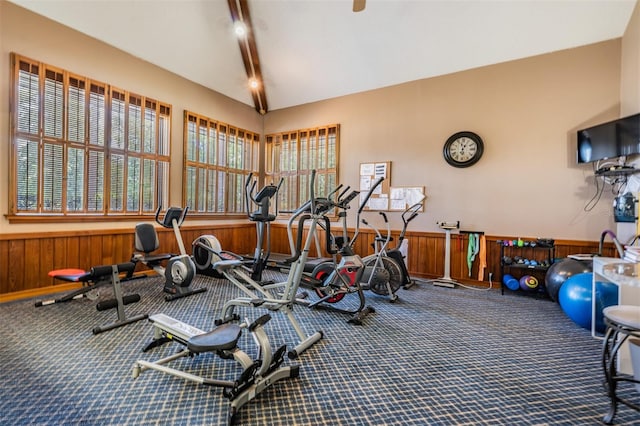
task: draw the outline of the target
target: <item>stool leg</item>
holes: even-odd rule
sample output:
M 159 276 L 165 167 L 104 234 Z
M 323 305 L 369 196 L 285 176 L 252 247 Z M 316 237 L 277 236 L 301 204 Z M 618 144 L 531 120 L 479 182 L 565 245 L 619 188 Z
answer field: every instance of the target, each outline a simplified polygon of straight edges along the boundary
M 605 377 L 605 386 L 607 394 L 610 399 L 610 407 L 608 412 L 604 416 L 602 421 L 606 424 L 611 424 L 616 413 L 617 404 L 615 397 L 615 383 L 613 379 L 614 371 L 611 369 L 615 369 L 615 356 L 612 356 L 612 346 L 615 341 L 615 335 L 618 333 L 614 333 L 612 328 L 608 326 L 603 342 L 602 364 Z
M 610 405 L 609 410 L 602 420 L 606 424 L 611 424 L 616 411 L 615 394 L 612 387 L 615 386 L 612 382 L 611 377 L 611 339 L 614 333 L 612 327 L 608 327 L 602 342 L 602 370 L 604 373 L 604 386 L 610 401 Z
M 607 393 L 610 399 L 610 408 L 603 418 L 604 424 L 612 424 L 614 418 L 617 410 L 618 400 L 616 393 L 618 380 L 617 375 L 616 359 L 618 351 L 630 335 L 624 333 L 622 338 L 620 338 L 620 329 L 609 326 L 604 339 L 603 348 L 603 365 L 606 381 Z

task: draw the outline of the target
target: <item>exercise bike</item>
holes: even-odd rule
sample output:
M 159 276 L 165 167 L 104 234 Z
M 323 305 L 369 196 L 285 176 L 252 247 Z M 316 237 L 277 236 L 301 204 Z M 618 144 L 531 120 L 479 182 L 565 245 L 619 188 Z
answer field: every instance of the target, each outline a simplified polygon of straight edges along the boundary
M 334 208 L 339 209 L 338 216 L 342 222 L 342 236 L 335 237 L 331 234 L 330 223 L 327 217 L 324 227 L 326 236 L 326 251 L 332 255 L 333 261 L 322 263 L 316 266 L 309 276 L 304 276 L 300 286 L 314 291 L 320 299 L 314 301 L 298 298 L 297 303 L 305 305 L 311 308 L 321 308 L 350 315 L 349 323 L 361 325 L 368 314 L 376 312 L 374 308 L 366 305 L 366 299 L 361 284 L 364 265 L 363 261 L 353 250 L 352 245 L 355 239 L 349 240 L 346 217 L 350 202 L 359 195 L 359 191 L 352 191 L 345 196 L 349 190 L 348 186 L 337 198 L 337 202 L 325 201 L 328 205 L 328 210 Z M 358 298 L 355 308 L 350 308 L 345 304 L 339 305 L 349 294 L 356 294 Z M 367 203 L 375 188 L 381 180 L 371 188 L 361 204 L 361 208 Z M 339 255 L 341 261 L 337 261 Z
M 159 249 L 159 239 L 153 223 L 141 223 L 135 226 L 135 252 L 132 257 L 132 262 L 140 262 L 165 278 L 164 290 L 167 294 L 164 300 L 169 301 L 206 291 L 206 288 L 191 288 L 191 283 L 195 275 L 196 268 L 191 256 L 187 254 L 184 245 L 180 231 L 180 227 L 186 218 L 188 208 L 170 207 L 166 212 L 163 219 L 159 218 L 161 206 L 159 206 L 155 215 L 155 221 L 164 228 L 173 229 L 176 240 L 180 251 L 179 255 L 169 253 L 155 254 L 151 253 Z M 166 267 L 162 266 L 163 261 L 167 261 Z
M 281 366 L 287 348 L 283 345 L 273 353 L 264 326 L 272 317 L 267 313 L 251 323 L 247 320 L 240 324 L 226 324 L 209 332 L 205 332 L 192 326 L 163 314 L 156 314 L 148 318 L 154 327 L 154 340 L 143 349 L 144 352 L 168 342 L 174 341 L 184 346 L 184 350 L 156 361 L 137 360 L 133 368 L 133 379 L 148 370 L 155 370 L 197 383 L 224 388 L 223 395 L 231 401 L 226 422 L 230 425 L 235 423 L 237 413 L 241 407 L 259 395 L 266 389 L 280 380 L 299 377 L 299 365 Z M 223 380 L 200 376 L 164 365 L 174 360 L 184 357 L 191 357 L 204 353 L 214 353 L 223 359 L 233 359 L 241 365 L 243 371 L 236 380 Z M 255 360 L 237 346 L 243 330 L 247 329 L 252 335 L 258 347 L 258 356 Z
M 388 295 L 391 302 L 395 302 L 398 298 L 397 291 L 402 285 L 402 272 L 400 264 L 394 259 L 387 255 L 387 247 L 391 239 L 391 234 L 390 225 L 385 212 L 378 212 L 383 218 L 387 228 L 386 236 L 382 236 L 378 229 L 369 224 L 365 219 L 362 219 L 362 223 L 372 229 L 376 234 L 373 245 L 374 249 L 374 254 L 363 257 L 363 262 L 365 266 L 364 273 L 362 277 L 362 284 L 363 288 L 370 290 L 379 295 Z
M 380 295 L 388 295 L 391 302 L 396 301 L 398 297 L 396 293 L 401 286 L 406 289 L 416 284 L 410 276 L 400 249 L 405 237 L 408 223 L 418 215 L 418 211 L 422 206 L 422 201 L 408 207 L 402 214 L 403 227 L 398 239 L 398 245 L 392 249 L 388 249 L 388 244 L 393 240 L 388 219 L 384 212 L 379 212 L 386 225 L 386 236 L 382 236 L 378 229 L 371 225 L 363 218 L 362 223 L 372 229 L 376 235 L 374 241 L 374 253 L 362 259 L 366 266 L 363 277 L 364 287 Z
M 422 208 L 423 204 L 422 200 L 410 206 L 402 213 L 401 218 L 403 222 L 403 227 L 399 236 L 397 246 L 386 251 L 386 255 L 397 262 L 401 269 L 402 275 L 401 281 L 404 289 L 408 289 L 416 284 L 416 280 L 411 277 L 405 262 L 405 256 L 402 252 L 402 245 L 405 240 L 406 231 L 409 223 L 418 216 L 418 211 Z

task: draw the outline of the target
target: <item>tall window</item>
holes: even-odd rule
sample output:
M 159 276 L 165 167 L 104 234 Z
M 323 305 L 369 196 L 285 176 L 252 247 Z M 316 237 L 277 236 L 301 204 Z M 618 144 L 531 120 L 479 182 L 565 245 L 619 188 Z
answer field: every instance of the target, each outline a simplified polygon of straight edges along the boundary
M 274 181 L 284 180 L 283 185 L 279 193 L 279 208 L 283 210 L 294 210 L 309 199 L 309 178 L 311 170 L 316 170 L 315 192 L 317 196 L 326 195 L 334 189 L 338 180 L 339 136 L 339 124 L 308 129 L 298 130 L 266 135 L 268 178 Z
M 10 213 L 14 215 L 26 214 L 55 215 L 61 216 L 147 214 L 168 201 L 170 150 L 171 107 L 166 104 L 107 85 L 12 53 L 13 72 L 12 97 L 11 192 Z
M 183 185 L 184 203 L 193 213 L 241 213 L 245 211 L 244 200 L 244 189 L 245 181 L 249 173 L 256 173 L 258 168 L 260 138 L 258 134 L 231 126 L 185 110 L 184 129 L 184 148 L 185 156 Z

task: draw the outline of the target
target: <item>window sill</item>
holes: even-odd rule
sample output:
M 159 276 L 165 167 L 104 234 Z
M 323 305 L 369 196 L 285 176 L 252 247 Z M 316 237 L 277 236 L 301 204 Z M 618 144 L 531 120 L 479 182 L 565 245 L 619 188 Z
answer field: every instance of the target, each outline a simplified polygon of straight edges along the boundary
M 31 214 L 10 214 L 4 215 L 10 224 L 65 223 L 111 222 L 146 221 L 155 221 L 155 214 L 151 213 L 147 215 L 90 215 L 86 214 L 78 215 L 63 215 Z M 246 219 L 246 214 L 216 214 L 196 213 L 188 212 L 188 218 L 197 220 Z

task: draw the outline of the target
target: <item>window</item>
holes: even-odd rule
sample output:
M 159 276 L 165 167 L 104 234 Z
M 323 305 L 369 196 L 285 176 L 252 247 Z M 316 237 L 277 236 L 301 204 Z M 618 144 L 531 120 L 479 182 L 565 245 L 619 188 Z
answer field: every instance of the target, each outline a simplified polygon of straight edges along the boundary
M 309 178 L 311 170 L 316 170 L 316 182 L 315 186 L 316 196 L 322 196 L 328 194 L 336 187 L 338 179 L 339 131 L 339 125 L 331 125 L 322 127 L 284 132 L 266 136 L 268 178 L 276 182 L 283 178 L 284 182 L 279 194 L 279 209 L 286 210 L 294 210 L 309 199 Z
M 183 185 L 184 205 L 189 206 L 191 212 L 206 214 L 218 213 L 223 214 L 232 214 L 245 212 L 244 199 L 244 189 L 245 181 L 249 173 L 257 173 L 259 156 L 260 138 L 258 134 L 231 126 L 185 110 L 184 129 L 184 149 L 185 155 Z
M 154 212 L 158 205 L 168 202 L 170 150 L 171 107 L 166 104 L 113 87 L 12 53 L 13 68 L 12 121 L 10 215 L 53 215 L 67 217 L 91 215 L 113 216 L 118 215 L 142 215 Z

